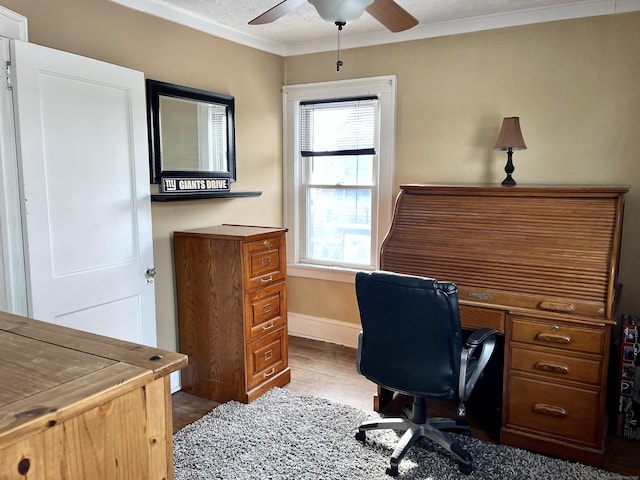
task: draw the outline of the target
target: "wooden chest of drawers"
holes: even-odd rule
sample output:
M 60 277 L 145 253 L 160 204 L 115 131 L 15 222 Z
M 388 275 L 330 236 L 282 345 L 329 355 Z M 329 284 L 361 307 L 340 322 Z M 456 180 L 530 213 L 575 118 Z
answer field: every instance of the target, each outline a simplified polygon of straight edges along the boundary
M 190 357 L 189 367 L 182 372 L 182 387 L 185 392 L 222 402 L 233 400 L 249 403 L 274 386 L 284 386 L 289 382 L 287 322 L 285 229 L 235 225 L 220 225 L 188 231 L 173 232 L 178 313 L 180 351 Z

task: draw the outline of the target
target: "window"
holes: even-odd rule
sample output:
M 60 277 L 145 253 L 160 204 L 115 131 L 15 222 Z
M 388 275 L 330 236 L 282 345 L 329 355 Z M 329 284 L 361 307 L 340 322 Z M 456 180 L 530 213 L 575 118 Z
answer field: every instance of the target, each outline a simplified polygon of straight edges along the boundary
M 197 103 L 197 125 L 199 152 L 199 163 L 198 170 L 211 171 L 225 171 L 226 167 L 228 152 L 226 132 L 227 118 L 227 105 L 204 103 Z
M 395 108 L 395 77 L 375 77 L 375 78 L 290 86 L 284 87 L 285 163 L 285 216 L 289 233 L 287 237 L 289 274 L 309 277 L 351 281 L 354 269 L 377 269 L 379 248 L 391 220 Z

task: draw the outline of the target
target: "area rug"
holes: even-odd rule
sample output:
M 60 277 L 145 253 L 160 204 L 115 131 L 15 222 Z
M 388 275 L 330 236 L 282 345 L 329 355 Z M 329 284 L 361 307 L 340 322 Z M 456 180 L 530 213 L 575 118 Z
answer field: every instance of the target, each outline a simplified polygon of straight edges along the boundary
M 363 410 L 277 387 L 250 404 L 231 402 L 220 405 L 206 416 L 182 429 L 174 435 L 175 480 L 223 479 L 236 480 L 308 480 L 390 480 L 385 471 L 398 436 L 394 431 L 369 431 L 364 444 L 354 438 L 358 424 L 377 416 L 376 412 Z M 584 465 L 552 458 L 507 446 L 490 444 L 470 437 L 456 436 L 474 458 L 474 471 L 468 475 L 461 474 L 450 456 L 428 441 L 421 441 L 411 449 L 400 465 L 398 479 L 440 480 L 458 479 L 569 480 L 618 480 L 636 478 L 615 474 Z

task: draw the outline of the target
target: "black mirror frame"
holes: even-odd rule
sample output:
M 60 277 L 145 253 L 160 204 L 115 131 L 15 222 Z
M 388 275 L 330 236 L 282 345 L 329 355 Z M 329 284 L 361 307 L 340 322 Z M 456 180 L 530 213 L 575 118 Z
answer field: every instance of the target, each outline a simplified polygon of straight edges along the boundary
M 186 177 L 229 177 L 233 183 L 236 179 L 235 125 L 235 101 L 233 96 L 213 92 L 154 80 L 147 79 L 146 84 L 150 166 L 151 183 L 161 183 L 161 176 Z M 180 98 L 224 105 L 227 107 L 227 132 L 228 150 L 227 161 L 228 171 L 211 172 L 207 171 L 174 171 L 162 170 L 162 160 L 160 130 L 160 111 L 159 104 L 161 95 L 169 97 Z

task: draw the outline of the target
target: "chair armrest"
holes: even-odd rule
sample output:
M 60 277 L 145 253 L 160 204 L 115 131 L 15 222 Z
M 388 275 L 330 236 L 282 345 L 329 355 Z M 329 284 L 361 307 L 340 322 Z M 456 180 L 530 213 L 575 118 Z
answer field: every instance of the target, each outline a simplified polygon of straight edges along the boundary
M 476 330 L 471 333 L 466 342 L 468 347 L 477 347 L 485 341 L 490 337 L 498 334 L 497 330 L 492 329 L 488 328 L 481 328 Z
M 458 390 L 459 397 L 462 402 L 467 400 L 481 376 L 495 348 L 496 337 L 498 333 L 496 330 L 488 328 L 482 328 L 472 332 L 468 338 L 466 344 L 467 348 L 463 349 L 461 356 L 461 363 Z M 474 364 L 473 369 L 468 371 L 472 361 Z M 476 348 L 481 347 L 479 354 L 476 355 Z
M 363 375 L 361 369 L 362 341 L 363 333 L 364 332 L 360 331 L 358 337 L 358 345 L 356 355 L 356 369 L 358 374 Z

